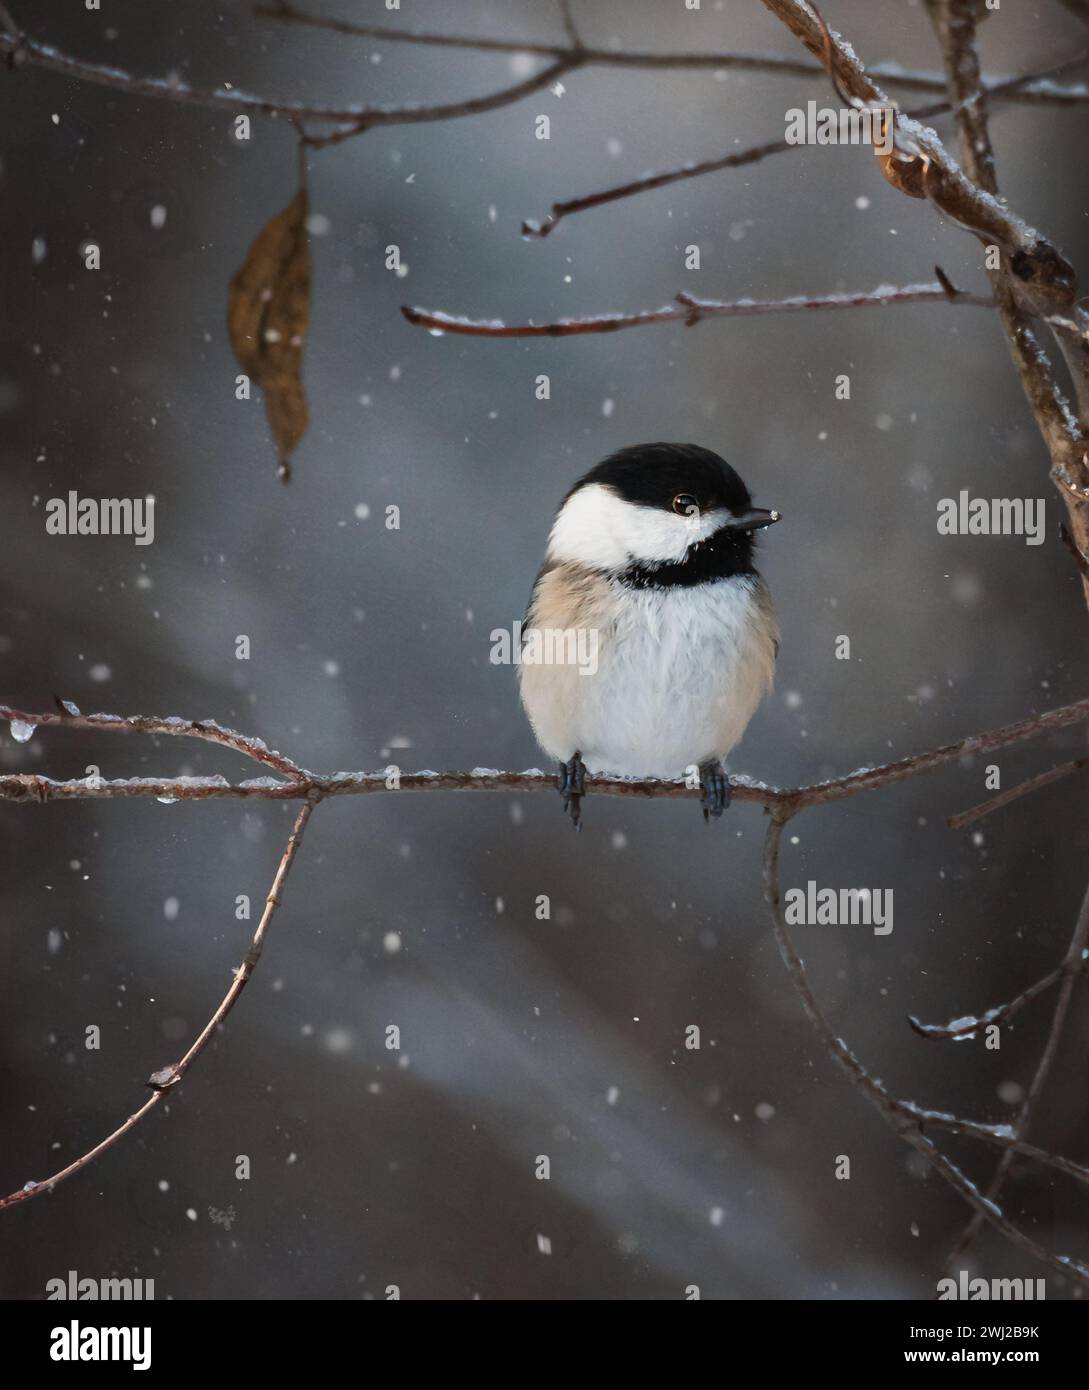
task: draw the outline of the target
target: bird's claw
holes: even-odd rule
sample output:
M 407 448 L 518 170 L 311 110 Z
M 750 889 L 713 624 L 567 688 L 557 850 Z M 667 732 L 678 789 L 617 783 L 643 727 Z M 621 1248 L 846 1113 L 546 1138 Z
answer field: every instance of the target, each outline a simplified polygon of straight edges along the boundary
M 581 753 L 577 750 L 569 761 L 560 763 L 557 784 L 563 803 L 564 812 L 569 815 L 576 830 L 581 830 L 581 801 L 585 793 L 585 782 L 586 768 L 581 758 Z
M 710 819 L 718 819 L 731 802 L 731 789 L 729 780 L 721 764 L 718 759 L 700 766 L 700 780 L 703 793 L 701 804 L 705 822 L 709 823 Z

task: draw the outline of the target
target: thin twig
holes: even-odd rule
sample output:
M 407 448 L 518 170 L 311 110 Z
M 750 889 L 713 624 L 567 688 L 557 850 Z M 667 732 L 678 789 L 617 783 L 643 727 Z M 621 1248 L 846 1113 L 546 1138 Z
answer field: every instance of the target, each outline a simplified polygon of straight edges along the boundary
M 8 36 L 17 43 L 21 42 L 22 35 L 21 31 L 7 7 L 4 3 L 0 2 L 0 25 Z
M 212 720 L 191 721 L 177 717 L 133 716 L 128 718 L 109 714 L 82 715 L 70 702 L 58 701 L 58 712 L 40 713 L 27 712 L 0 705 L 0 722 L 20 724 L 25 727 L 53 727 L 125 734 L 138 733 L 193 738 L 230 748 L 260 763 L 271 767 L 292 780 L 299 781 L 308 778 L 307 772 L 286 756 L 269 748 L 259 739 L 239 733 Z
M 552 204 L 548 216 L 540 221 L 526 219 L 522 224 L 523 236 L 543 238 L 549 235 L 566 217 L 616 201 L 635 196 L 668 185 L 728 169 L 741 167 L 758 162 L 769 156 L 796 148 L 783 138 L 756 145 L 710 160 L 689 163 L 663 171 L 652 172 L 637 179 L 583 196 Z
M 558 0 L 562 23 L 570 49 L 584 49 L 572 11 L 571 0 Z
M 932 1040 L 958 1040 L 974 1038 L 982 1029 L 995 1024 L 1007 1023 L 1027 1004 L 1058 982 L 1067 970 L 1065 962 L 1023 990 L 1009 1002 L 991 1008 L 982 1015 L 956 1019 L 945 1025 L 924 1024 L 912 1015 L 908 1015 L 908 1023 L 919 1036 Z
M 223 999 L 189 1049 L 179 1061 L 153 1073 L 148 1083 L 153 1092 L 150 1098 L 109 1135 L 75 1160 L 47 1179 L 27 1183 L 0 1200 L 0 1210 L 7 1208 L 54 1190 L 58 1184 L 86 1167 L 115 1144 L 141 1121 L 178 1084 L 224 1023 L 256 968 L 271 920 L 281 901 L 282 891 L 311 815 L 321 795 L 311 792 L 299 811 L 279 864 L 259 922 L 246 955 Z
M 704 319 L 720 317 L 748 317 L 772 314 L 842 310 L 885 306 L 904 303 L 951 302 L 980 307 L 994 307 L 993 298 L 957 291 L 953 297 L 941 283 L 879 288 L 875 291 L 792 297 L 776 300 L 745 299 L 733 301 L 704 300 L 683 292 L 676 296 L 676 303 L 655 310 L 561 319 L 545 323 L 508 324 L 499 320 L 477 320 L 414 306 L 402 306 L 401 311 L 409 323 L 436 333 L 498 338 L 529 337 L 553 337 L 612 332 L 667 322 L 681 322 L 690 328 Z
M 269 98 L 224 84 L 223 89 L 201 89 L 174 77 L 152 78 L 137 76 L 123 69 L 79 59 L 47 44 L 23 35 L 20 39 L 0 33 L 0 53 L 18 52 L 25 63 L 130 94 L 178 103 L 223 110 L 232 113 L 255 111 L 268 115 L 293 117 L 306 121 L 334 123 L 346 127 L 335 139 L 379 127 L 444 121 L 488 112 L 513 103 L 551 84 L 561 75 L 584 64 L 581 55 L 566 53 L 535 75 L 482 96 L 433 105 L 412 104 L 400 106 L 367 107 L 362 105 L 324 106 Z
M 1022 797 L 1038 790 L 1089 766 L 1089 756 L 1067 762 L 1035 776 L 975 806 L 948 818 L 947 825 L 952 829 L 961 829 Z
M 481 114 L 515 103 L 526 96 L 553 85 L 560 77 L 582 65 L 582 60 L 576 52 L 560 59 L 523 81 L 476 98 L 429 106 L 410 106 L 368 109 L 339 130 L 324 136 L 306 136 L 306 144 L 318 148 L 334 145 L 379 126 L 435 122 Z

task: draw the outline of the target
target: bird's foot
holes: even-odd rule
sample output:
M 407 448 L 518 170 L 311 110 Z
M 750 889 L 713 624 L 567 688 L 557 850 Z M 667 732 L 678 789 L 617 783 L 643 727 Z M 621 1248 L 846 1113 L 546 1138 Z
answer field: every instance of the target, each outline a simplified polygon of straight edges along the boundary
M 560 763 L 557 785 L 563 801 L 564 812 L 569 815 L 576 830 L 581 829 L 581 802 L 585 792 L 586 767 L 581 758 L 581 753 L 577 750 L 569 761 Z
M 731 789 L 729 780 L 720 762 L 716 759 L 700 765 L 700 780 L 703 793 L 701 804 L 705 822 L 719 818 L 731 802 Z

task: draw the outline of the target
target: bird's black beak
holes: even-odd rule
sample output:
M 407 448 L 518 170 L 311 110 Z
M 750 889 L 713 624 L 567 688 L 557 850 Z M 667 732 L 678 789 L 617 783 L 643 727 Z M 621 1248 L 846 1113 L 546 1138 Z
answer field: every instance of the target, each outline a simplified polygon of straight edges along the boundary
M 740 530 L 752 531 L 765 528 L 776 523 L 782 519 L 782 515 L 779 511 L 760 508 L 750 508 L 748 511 L 732 519 L 727 525 Z

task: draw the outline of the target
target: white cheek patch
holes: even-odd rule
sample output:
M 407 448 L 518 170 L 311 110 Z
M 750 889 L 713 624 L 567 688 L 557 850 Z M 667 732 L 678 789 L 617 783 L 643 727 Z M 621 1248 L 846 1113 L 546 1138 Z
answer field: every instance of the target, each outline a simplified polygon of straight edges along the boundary
M 609 571 L 622 570 L 634 561 L 644 564 L 681 562 L 689 546 L 710 536 L 730 519 L 730 513 L 721 509 L 701 515 L 683 516 L 652 507 L 638 506 L 622 499 L 606 485 L 594 483 L 579 489 L 562 507 L 551 531 L 547 558 L 557 562 L 574 562 L 595 569 Z

